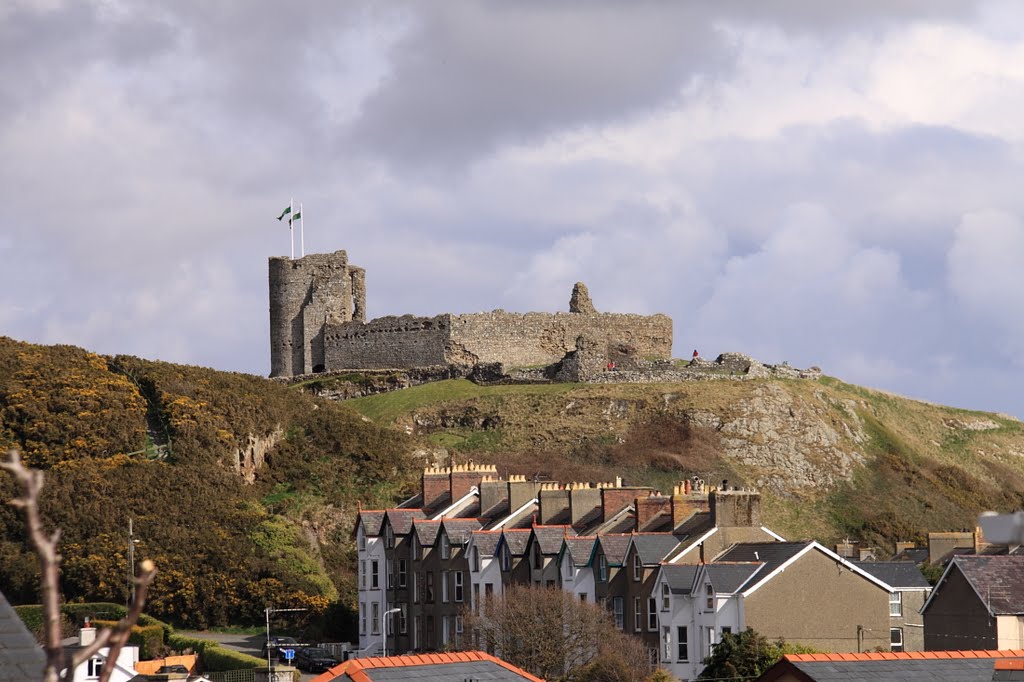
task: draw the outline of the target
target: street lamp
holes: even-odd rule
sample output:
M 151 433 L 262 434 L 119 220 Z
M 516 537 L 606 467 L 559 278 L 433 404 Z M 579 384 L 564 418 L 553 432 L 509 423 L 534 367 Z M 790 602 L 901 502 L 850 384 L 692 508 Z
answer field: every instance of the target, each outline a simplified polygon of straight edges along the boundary
M 400 612 L 403 609 L 395 607 L 397 608 L 390 609 L 384 612 L 381 617 L 381 630 L 383 635 L 382 656 L 387 657 L 387 616 L 391 615 L 391 614 Z

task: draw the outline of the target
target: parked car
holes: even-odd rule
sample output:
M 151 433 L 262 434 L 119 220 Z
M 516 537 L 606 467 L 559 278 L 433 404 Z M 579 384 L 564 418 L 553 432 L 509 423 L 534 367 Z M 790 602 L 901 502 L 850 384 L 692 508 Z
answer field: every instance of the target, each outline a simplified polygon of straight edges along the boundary
M 319 647 L 307 647 L 296 650 L 293 665 L 300 670 L 307 672 L 324 672 L 341 663 L 342 661 L 335 657 L 326 649 Z
M 186 666 L 179 664 L 174 664 L 170 665 L 165 665 L 160 667 L 156 670 L 156 674 L 182 673 L 187 674 L 190 672 Z
M 283 660 L 281 649 L 296 649 L 305 645 L 300 644 L 294 637 L 286 636 L 271 636 L 268 641 L 264 641 L 261 654 L 262 658 L 266 659 L 269 651 L 273 658 Z

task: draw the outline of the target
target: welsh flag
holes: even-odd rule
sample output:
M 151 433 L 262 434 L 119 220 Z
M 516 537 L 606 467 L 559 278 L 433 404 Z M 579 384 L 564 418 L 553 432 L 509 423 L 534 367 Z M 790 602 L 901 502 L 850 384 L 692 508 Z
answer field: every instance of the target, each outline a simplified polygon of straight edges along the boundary
M 293 221 L 301 220 L 302 216 L 301 212 L 296 212 L 293 216 L 289 218 L 289 222 L 290 226 Z
M 285 208 L 277 219 L 280 221 L 287 215 L 292 212 L 291 211 L 291 206 Z M 291 223 L 291 218 L 290 221 Z

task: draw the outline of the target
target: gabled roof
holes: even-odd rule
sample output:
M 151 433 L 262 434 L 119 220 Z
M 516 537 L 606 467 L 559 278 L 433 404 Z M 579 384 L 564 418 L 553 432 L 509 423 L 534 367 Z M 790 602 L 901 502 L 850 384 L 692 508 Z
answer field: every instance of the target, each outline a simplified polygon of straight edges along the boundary
M 0 682 L 18 682 L 41 679 L 46 660 L 45 654 L 2 593 L 0 593 Z
M 564 537 L 574 536 L 575 532 L 570 525 L 534 525 L 531 532 L 540 546 L 542 554 L 549 555 L 557 554 L 561 548 Z
M 990 556 L 968 555 L 957 556 L 952 559 L 921 610 L 923 613 L 940 592 L 947 578 L 953 570 L 959 570 L 992 616 L 1001 615 L 1017 615 L 1024 614 L 1024 556 L 1016 555 Z
M 584 567 L 590 563 L 597 538 L 596 536 L 570 536 L 563 539 L 563 548 L 559 553 L 568 552 L 575 568 Z
M 436 540 L 438 532 L 440 529 L 440 521 L 423 519 L 415 519 L 412 523 L 414 533 L 421 546 L 428 547 L 433 546 Z
M 532 532 L 532 529 L 507 529 L 503 531 L 501 542 L 507 545 L 512 556 L 521 556 L 525 553 L 528 542 Z
M 643 565 L 657 565 L 676 549 L 685 538 L 676 536 L 670 533 L 637 533 L 632 536 L 631 541 Z
M 426 519 L 426 515 L 422 509 L 388 509 L 385 513 L 395 535 L 407 535 L 412 529 L 412 524 L 414 520 L 421 519 Z
M 471 534 L 471 542 L 478 550 L 482 557 L 490 557 L 495 555 L 497 546 L 501 537 L 502 531 L 474 530 Z
M 857 566 L 898 590 L 927 590 L 932 588 L 914 562 L 910 561 L 889 561 L 887 562 L 852 562 Z
M 1024 657 L 1024 650 L 1006 650 L 1002 651 L 943 651 L 808 654 L 787 654 L 759 678 L 759 682 L 774 682 L 779 679 L 797 679 L 803 682 L 873 682 L 881 680 L 933 680 L 939 682 L 988 682 L 993 679 L 994 665 L 997 661 Z
M 700 565 L 694 564 L 662 564 L 660 569 L 673 594 L 691 594 L 695 578 L 701 567 Z
M 687 536 L 686 541 L 677 550 L 672 557 L 667 559 L 671 563 L 676 563 L 683 557 L 692 551 L 697 550 L 702 543 L 718 532 L 718 527 L 712 527 L 699 536 Z
M 358 515 L 357 522 L 357 526 L 361 524 L 364 530 L 364 535 L 368 537 L 376 537 L 380 535 L 385 514 L 385 510 L 361 510 Z
M 445 518 L 441 523 L 449 539 L 452 544 L 460 545 L 468 542 L 470 533 L 474 531 L 478 530 L 482 527 L 482 523 L 476 518 L 457 519 L 451 518 Z
M 418 682 L 448 682 L 452 680 L 471 680 L 505 682 L 545 682 L 540 679 L 500 659 L 479 651 L 458 652 L 384 657 L 373 657 L 352 659 L 316 677 L 313 682 L 396 682 L 407 680 Z
M 708 578 L 716 594 L 734 594 L 742 588 L 764 568 L 764 562 L 753 562 L 723 563 L 704 564 L 704 573 Z
M 630 544 L 632 536 L 631 534 L 607 534 L 598 536 L 598 543 L 609 565 L 614 566 L 621 566 L 625 559 L 626 553 Z

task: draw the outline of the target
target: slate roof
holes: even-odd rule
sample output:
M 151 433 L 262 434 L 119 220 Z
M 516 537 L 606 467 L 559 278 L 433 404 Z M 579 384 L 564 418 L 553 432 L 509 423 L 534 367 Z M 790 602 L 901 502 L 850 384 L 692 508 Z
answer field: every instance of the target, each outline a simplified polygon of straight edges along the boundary
M 486 557 L 494 556 L 502 531 L 493 531 L 475 530 L 471 533 L 473 543 L 478 549 L 481 556 Z
M 314 678 L 313 682 L 396 682 L 413 680 L 417 682 L 448 682 L 452 680 L 464 680 L 508 682 L 543 682 L 543 680 L 491 655 L 477 651 L 458 652 L 352 659 Z
M 478 530 L 482 527 L 482 523 L 478 519 L 474 518 L 460 519 L 446 518 L 441 521 L 450 542 L 454 545 L 461 545 L 468 542 L 471 532 Z
M 606 534 L 598 536 L 598 541 L 609 565 L 612 566 L 621 566 L 625 560 L 625 556 L 632 538 L 632 534 Z
M 567 547 L 575 567 L 584 567 L 589 564 L 597 538 L 594 536 L 579 536 L 565 538 L 564 541 Z
M 908 548 L 903 550 L 893 557 L 892 561 L 909 561 L 919 565 L 928 562 L 928 552 L 927 548 Z
M 700 565 L 663 564 L 661 567 L 662 572 L 673 594 L 691 594 L 694 580 L 700 568 Z
M 540 546 L 542 554 L 548 555 L 557 554 L 561 548 L 563 539 L 574 535 L 575 533 L 571 526 L 565 525 L 534 525 L 532 531 Z
M 385 510 L 364 510 L 359 512 L 358 518 L 364 529 L 364 534 L 368 537 L 375 537 L 380 535 L 385 514 Z
M 404 535 L 409 533 L 412 529 L 413 520 L 418 519 L 426 519 L 426 515 L 422 509 L 388 509 L 386 513 L 388 520 L 391 525 L 393 530 L 396 535 Z
M 758 682 L 772 682 L 784 677 L 795 677 L 806 682 L 878 682 L 882 680 L 931 680 L 941 682 L 988 682 L 993 679 L 994 664 L 999 660 L 1024 656 L 1022 649 L 1001 651 L 957 651 L 812 654 L 787 655 L 761 676 Z
M 433 546 L 436 540 L 438 531 L 440 530 L 440 521 L 417 519 L 412 522 L 413 530 L 421 546 L 425 547 L 429 547 Z
M 641 560 L 644 565 L 656 565 L 662 561 L 680 545 L 683 538 L 667 533 L 639 533 L 631 537 L 632 541 Z
M 930 585 L 914 562 L 910 561 L 891 561 L 887 562 L 852 562 L 853 564 L 896 589 L 930 589 Z
M 732 594 L 736 592 L 742 587 L 748 587 L 747 583 L 756 575 L 760 576 L 764 571 L 764 562 L 750 562 L 736 563 L 712 563 L 704 566 L 715 592 L 722 594 Z
M 46 660 L 44 653 L 12 607 L 1 592 L 0 595 L 0 682 L 20 682 L 41 679 Z
M 1005 555 L 1001 556 L 974 556 L 955 556 L 953 562 L 972 586 L 993 615 L 1009 615 L 1024 614 L 1024 556 Z
M 525 553 L 527 544 L 533 530 L 527 529 L 512 529 L 503 531 L 503 536 L 512 556 L 521 556 Z
M 721 562 L 757 562 L 765 565 L 749 583 L 742 586 L 745 592 L 765 579 L 775 570 L 811 544 L 810 542 L 766 542 L 764 543 L 737 543 L 717 557 L 711 566 Z M 719 588 L 718 584 L 714 583 L 717 591 Z

